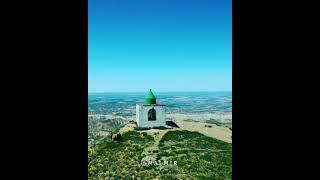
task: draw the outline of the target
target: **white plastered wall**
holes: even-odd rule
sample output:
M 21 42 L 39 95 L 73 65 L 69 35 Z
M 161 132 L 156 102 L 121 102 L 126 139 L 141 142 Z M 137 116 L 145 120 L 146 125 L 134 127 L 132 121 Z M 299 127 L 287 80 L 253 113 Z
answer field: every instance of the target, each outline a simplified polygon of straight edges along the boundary
M 165 106 L 159 105 L 152 105 L 146 106 L 136 104 L 136 120 L 139 127 L 154 127 L 165 126 L 166 123 L 165 118 Z M 156 112 L 156 120 L 154 121 L 148 121 L 148 111 L 152 108 L 154 108 Z

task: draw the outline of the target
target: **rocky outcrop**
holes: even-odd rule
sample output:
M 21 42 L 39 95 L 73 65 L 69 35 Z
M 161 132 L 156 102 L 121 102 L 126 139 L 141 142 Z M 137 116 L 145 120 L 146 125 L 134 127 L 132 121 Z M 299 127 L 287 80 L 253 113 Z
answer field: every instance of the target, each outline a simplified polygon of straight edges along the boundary
M 107 136 L 107 138 L 112 140 L 113 133 L 114 132 L 110 131 Z
M 113 141 L 117 141 L 118 142 L 122 141 L 122 137 L 120 133 L 119 132 L 117 133 L 112 134 L 111 138 Z

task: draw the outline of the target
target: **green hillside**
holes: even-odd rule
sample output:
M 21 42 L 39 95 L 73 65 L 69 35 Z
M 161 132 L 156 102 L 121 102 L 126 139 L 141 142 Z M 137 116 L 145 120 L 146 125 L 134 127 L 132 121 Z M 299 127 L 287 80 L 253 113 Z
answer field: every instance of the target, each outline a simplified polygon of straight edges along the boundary
M 177 161 L 177 166 L 153 166 L 145 167 L 140 164 L 142 158 L 141 154 L 145 148 L 154 143 L 154 138 L 145 132 L 129 131 L 122 135 L 122 142 L 117 142 L 105 139 L 97 144 L 90 145 L 89 150 L 89 179 L 153 179 L 151 178 L 168 179 L 231 179 L 232 153 L 231 154 L 232 145 L 222 141 L 208 137 L 196 132 L 184 131 L 168 131 L 162 138 L 158 146 L 160 150 L 154 154 L 159 160 Z

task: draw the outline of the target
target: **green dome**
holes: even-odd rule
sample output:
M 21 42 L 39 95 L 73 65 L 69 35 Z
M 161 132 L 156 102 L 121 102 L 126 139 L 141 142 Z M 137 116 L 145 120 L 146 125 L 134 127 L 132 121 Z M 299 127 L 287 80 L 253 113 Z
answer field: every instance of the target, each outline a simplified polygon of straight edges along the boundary
M 151 90 L 151 88 L 145 97 L 145 103 L 148 104 L 156 104 L 156 98 L 152 92 Z

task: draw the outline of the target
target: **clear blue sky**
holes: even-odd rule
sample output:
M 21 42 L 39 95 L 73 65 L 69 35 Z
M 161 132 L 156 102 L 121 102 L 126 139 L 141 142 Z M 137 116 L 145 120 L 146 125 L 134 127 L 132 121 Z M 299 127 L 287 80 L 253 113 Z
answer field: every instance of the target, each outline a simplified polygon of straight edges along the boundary
M 232 0 L 89 0 L 88 34 L 89 72 L 89 92 L 121 92 L 125 91 L 134 92 L 145 92 L 150 88 L 157 91 L 232 91 Z

